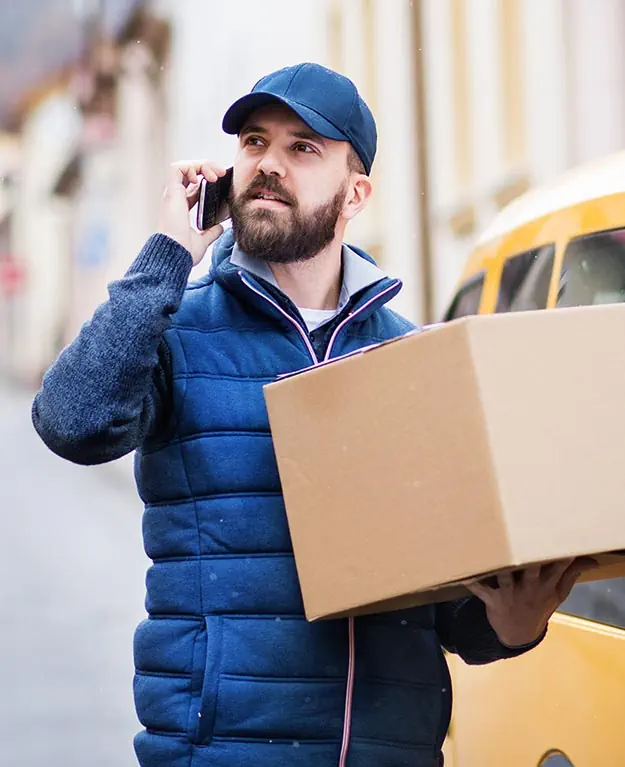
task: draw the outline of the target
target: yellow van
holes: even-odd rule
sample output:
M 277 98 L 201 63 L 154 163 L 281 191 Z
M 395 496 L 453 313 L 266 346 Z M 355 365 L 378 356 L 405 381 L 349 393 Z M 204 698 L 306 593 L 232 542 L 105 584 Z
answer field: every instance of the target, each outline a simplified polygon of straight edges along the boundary
M 540 647 L 522 658 L 481 667 L 469 667 L 457 658 L 451 659 L 454 688 L 454 716 L 445 749 L 447 767 L 625 767 L 625 579 L 578 585 L 552 621 L 547 638 Z M 522 195 L 503 209 L 479 241 L 470 258 L 444 320 L 450 320 L 471 314 L 560 308 L 566 306 L 625 302 L 625 151 L 566 174 L 551 185 Z M 625 337 L 622 349 L 614 349 L 614 354 L 625 354 Z

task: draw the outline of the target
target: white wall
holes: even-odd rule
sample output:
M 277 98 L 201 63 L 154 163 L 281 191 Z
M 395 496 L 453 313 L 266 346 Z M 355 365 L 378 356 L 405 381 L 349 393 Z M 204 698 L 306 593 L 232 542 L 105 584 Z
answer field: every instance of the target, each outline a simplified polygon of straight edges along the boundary
M 423 0 L 423 61 L 425 81 L 425 97 L 429 184 L 429 196 L 433 283 L 433 308 L 436 319 L 440 316 L 453 290 L 472 242 L 465 238 L 459 239 L 455 237 L 449 225 L 449 217 L 459 206 L 472 201 L 469 195 L 458 187 L 454 138 L 455 117 L 453 94 L 453 63 L 451 45 L 451 4 L 449 0 Z
M 166 179 L 166 127 L 165 105 L 160 80 L 159 66 L 146 45 L 131 43 L 122 51 L 117 93 L 115 179 L 116 188 L 112 236 L 113 244 L 107 276 L 111 279 L 123 274 L 149 235 L 157 229 L 159 203 Z
M 565 14 L 570 13 L 570 0 L 523 0 L 522 6 L 523 18 L 522 33 L 523 66 L 525 85 L 525 128 L 527 152 L 527 165 L 531 183 L 537 185 L 543 184 L 569 167 L 572 161 L 571 146 L 572 117 L 569 111 L 569 75 L 567 71 L 568 51 L 566 37 L 567 24 Z M 570 50 L 570 56 L 575 59 L 575 50 Z
M 471 0 L 470 7 L 467 17 L 469 95 L 472 106 L 471 117 L 472 158 L 474 178 L 472 191 L 477 200 L 479 221 L 489 220 L 494 211 L 489 201 L 493 192 L 501 181 L 501 175 L 504 168 L 504 160 L 501 109 L 500 63 L 498 39 L 498 18 L 499 0 Z
M 391 304 L 392 308 L 413 321 L 423 322 L 422 292 L 418 230 L 421 225 L 418 201 L 414 81 L 414 56 L 411 33 L 411 10 L 408 2 L 376 3 L 374 7 L 374 18 L 376 65 L 376 119 L 378 128 L 377 181 L 376 193 L 379 197 L 381 217 L 378 237 L 382 247 L 384 268 L 389 273 L 402 279 L 404 284 L 403 290 Z
M 575 163 L 583 162 L 623 148 L 625 144 L 625 7 L 621 0 L 566 0 L 566 13 L 569 18 L 569 35 L 571 74 L 569 95 L 571 100 L 569 118 L 572 131 L 572 158 Z
M 325 63 L 327 58 L 324 0 L 311 1 L 271 0 L 261 7 L 255 0 L 233 0 L 217 3 L 204 0 L 186 0 L 169 4 L 167 10 L 172 28 L 171 56 L 165 72 L 168 81 L 170 138 L 168 154 L 171 161 L 194 157 L 210 158 L 226 165 L 230 165 L 237 145 L 235 140 L 222 132 L 221 125 L 223 115 L 232 102 L 249 91 L 262 76 L 282 67 L 308 60 Z

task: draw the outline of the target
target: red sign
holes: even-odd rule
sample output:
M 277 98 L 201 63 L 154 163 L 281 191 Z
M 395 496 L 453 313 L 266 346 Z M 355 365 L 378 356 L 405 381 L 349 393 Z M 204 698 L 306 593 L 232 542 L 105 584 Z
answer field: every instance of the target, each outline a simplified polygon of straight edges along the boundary
M 25 268 L 20 264 L 14 261 L 0 261 L 0 290 L 5 293 L 10 294 L 17 292 L 23 286 L 26 277 Z

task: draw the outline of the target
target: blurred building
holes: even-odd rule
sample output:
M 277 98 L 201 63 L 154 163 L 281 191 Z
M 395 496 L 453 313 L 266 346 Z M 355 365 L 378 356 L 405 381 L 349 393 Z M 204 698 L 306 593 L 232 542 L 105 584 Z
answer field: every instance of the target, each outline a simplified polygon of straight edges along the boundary
M 419 144 L 424 153 L 422 187 L 425 194 L 428 226 L 422 230 L 428 239 L 422 251 L 429 254 L 429 305 L 435 317 L 440 315 L 476 235 L 508 201 L 531 186 L 541 184 L 569 167 L 623 148 L 625 141 L 625 4 L 615 0 L 422 0 L 419 9 L 421 72 L 424 88 L 421 110 L 424 127 Z
M 249 0 L 221 2 L 158 0 L 137 2 L 83 0 L 74 58 L 59 72 L 58 67 L 25 85 L 18 103 L 0 113 L 14 134 L 10 141 L 19 163 L 7 169 L 8 190 L 0 204 L 0 257 L 19 266 L 5 270 L 13 287 L 3 291 L 0 267 L 0 366 L 32 385 L 106 295 L 106 283 L 123 273 L 146 237 L 156 228 L 158 203 L 170 161 L 205 156 L 230 165 L 236 143 L 221 131 L 221 118 L 228 105 L 269 71 L 298 61 L 314 60 L 343 72 L 355 80 L 377 117 L 380 139 L 374 174 L 375 194 L 367 211 L 352 224 L 348 239 L 366 248 L 406 285 L 394 307 L 417 321 L 440 318 L 476 236 L 502 206 L 519 193 L 580 162 L 622 148 L 625 137 L 625 6 L 618 0 L 386 0 L 270 0 L 262 6 Z
M 9 351 L 15 335 L 15 326 L 17 319 L 19 295 L 23 292 L 24 273 L 14 256 L 11 229 L 12 212 L 14 205 L 13 181 L 20 162 L 21 143 L 15 135 L 0 133 L 0 375 L 6 375 L 9 371 Z

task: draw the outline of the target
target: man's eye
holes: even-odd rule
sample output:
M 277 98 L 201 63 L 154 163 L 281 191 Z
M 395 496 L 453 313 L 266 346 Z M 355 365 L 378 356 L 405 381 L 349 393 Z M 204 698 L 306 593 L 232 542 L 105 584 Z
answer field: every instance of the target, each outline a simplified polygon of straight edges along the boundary
M 294 145 L 294 149 L 299 152 L 310 153 L 314 153 L 315 151 L 313 147 L 307 144 L 299 143 L 298 143 Z
M 245 141 L 245 145 L 248 146 L 248 145 L 253 146 L 261 146 L 263 142 L 261 138 L 259 137 L 249 136 Z

